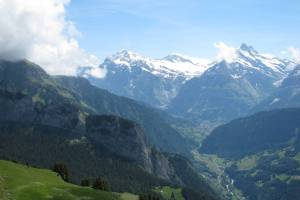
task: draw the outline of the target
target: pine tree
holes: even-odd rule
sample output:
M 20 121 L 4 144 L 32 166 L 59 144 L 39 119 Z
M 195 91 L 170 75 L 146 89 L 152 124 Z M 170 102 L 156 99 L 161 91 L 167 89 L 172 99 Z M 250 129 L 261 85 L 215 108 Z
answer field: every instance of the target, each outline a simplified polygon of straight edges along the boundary
M 93 188 L 96 189 L 105 191 L 109 191 L 109 186 L 107 181 L 103 180 L 100 178 L 96 178 L 93 184 Z
M 54 165 L 53 170 L 55 172 L 59 174 L 64 181 L 68 182 L 69 180 L 69 174 L 67 166 L 64 164 L 63 164 L 58 163 Z
M 145 195 L 139 195 L 139 200 L 146 200 L 144 196 Z
M 89 179 L 85 179 L 81 181 L 81 186 L 86 187 L 92 186 L 91 185 L 91 183 Z
M 176 200 L 174 193 L 175 192 L 172 192 L 171 197 L 171 199 L 169 200 Z

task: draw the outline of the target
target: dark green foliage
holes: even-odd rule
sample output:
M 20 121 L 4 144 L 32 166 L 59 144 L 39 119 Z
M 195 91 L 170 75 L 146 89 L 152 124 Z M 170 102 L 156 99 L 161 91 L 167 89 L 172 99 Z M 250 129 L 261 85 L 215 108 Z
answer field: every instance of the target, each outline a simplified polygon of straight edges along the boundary
M 148 173 L 131 161 L 110 152 L 105 148 L 101 147 L 98 143 L 92 142 L 88 136 L 62 129 L 39 125 L 35 125 L 17 124 L 13 122 L 6 122 L 0 125 L 0 159 L 15 160 L 24 163 L 28 163 L 32 166 L 44 168 L 49 168 L 56 163 L 64 163 L 68 168 L 69 181 L 73 183 L 80 184 L 84 186 L 92 186 L 95 179 L 87 180 L 83 180 L 87 177 L 104 177 L 100 180 L 107 180 L 112 191 L 119 192 L 141 193 L 145 192 L 148 194 L 154 187 L 162 185 L 171 185 L 173 184 L 158 178 Z M 196 188 L 206 195 L 208 200 L 218 199 L 207 184 L 193 169 L 189 162 L 182 156 L 172 155 L 170 161 L 175 168 L 178 177 L 181 177 L 186 184 Z M 59 164 L 59 169 L 64 169 L 64 167 Z
M 12 62 L 0 61 L 0 117 L 0 121 L 5 121 L 9 120 L 26 122 L 31 123 L 37 123 L 64 128 L 72 129 L 79 128 L 79 108 L 75 98 L 72 98 L 72 94 L 61 86 L 44 71 L 39 67 L 27 61 Z
M 211 198 L 206 196 L 204 191 L 204 193 L 203 193 L 199 191 L 194 190 L 189 188 L 183 188 L 182 193 L 185 200 L 210 200 Z
M 60 76 L 55 79 L 74 94 L 76 99 L 79 99 L 91 108 L 92 108 L 93 112 L 99 115 L 107 115 L 107 114 L 119 116 L 136 122 L 141 125 L 150 141 L 154 145 L 166 151 L 176 153 L 180 153 L 188 156 L 190 151 L 196 145 L 191 141 L 182 137 L 177 131 L 168 124 L 168 120 L 172 117 L 161 111 L 154 109 L 143 104 L 126 98 L 114 95 L 105 90 L 100 89 L 91 85 L 88 81 L 82 78 L 66 77 Z
M 172 118 L 165 113 L 129 99 L 117 96 L 93 86 L 86 79 L 71 77 L 53 77 L 49 75 L 42 69 L 38 66 L 25 60 L 17 62 L 0 61 L 0 121 L 15 120 L 30 123 L 35 123 L 78 131 L 82 131 L 84 127 L 84 118 L 90 114 L 96 114 L 100 115 L 107 114 L 120 116 L 134 121 L 142 126 L 150 142 L 166 151 L 177 153 L 181 153 L 187 155 L 194 146 L 192 142 L 184 138 L 174 129 L 168 123 L 167 118 Z
M 0 159 L 15 160 L 24 163 L 28 162 L 32 166 L 44 168 L 52 168 L 55 163 L 65 163 L 68 167 L 70 182 L 80 184 L 82 179 L 89 177 L 103 177 L 108 180 L 112 191 L 139 193 L 140 192 L 145 192 L 155 186 L 167 184 L 167 182 L 151 175 L 138 166 L 127 159 L 112 153 L 98 144 L 90 140 L 88 136 L 62 129 L 39 125 L 30 125 L 5 122 L 6 123 L 0 124 Z
M 174 193 L 175 192 L 172 192 L 170 200 L 176 200 Z
M 262 112 L 249 117 L 236 120 L 215 129 L 210 136 L 205 139 L 200 150 L 201 153 L 215 154 L 229 159 L 236 158 L 240 158 L 246 155 L 259 152 L 267 149 L 283 147 L 288 145 L 288 141 L 299 134 L 300 115 L 300 111 L 299 107 L 294 109 L 290 109 L 278 110 L 266 112 Z
M 67 166 L 64 164 L 58 163 L 60 164 L 56 163 L 53 168 L 53 171 L 59 174 L 64 181 L 68 182 L 69 180 L 69 172 Z
M 88 116 L 86 119 L 86 129 L 87 133 L 93 132 L 94 131 L 93 129 L 99 125 L 99 122 L 104 123 L 108 122 L 107 123 L 109 124 L 114 123 L 117 119 L 120 126 L 120 129 L 124 132 L 131 129 L 135 127 L 136 124 L 132 121 L 119 117 L 118 117 L 111 115 L 102 115 L 100 116 L 96 115 L 92 116 Z
M 208 200 L 219 199 L 218 195 L 212 188 L 207 185 L 205 180 L 196 172 L 194 170 L 191 163 L 180 156 L 176 155 L 171 158 L 171 159 L 176 171 L 182 178 L 182 179 L 186 181 L 186 185 L 190 188 L 194 188 L 198 191 L 197 192 L 202 194 L 201 198 L 202 197 L 206 197 L 204 198 Z M 192 191 L 194 190 L 185 189 L 188 191 Z
M 249 200 L 300 200 L 300 195 L 298 191 L 300 191 L 298 176 L 300 176 L 299 148 L 300 108 L 287 109 L 277 110 L 259 113 L 249 117 L 233 121 L 216 129 L 204 142 L 200 150 L 202 152 L 218 155 L 232 161 L 232 165 L 224 170 L 229 177 L 234 180 L 234 185 L 240 189 Z M 253 161 L 251 163 L 247 162 L 247 158 Z
M 109 191 L 109 185 L 107 181 L 102 178 L 96 178 L 93 182 L 92 187 L 95 189 L 105 191 Z
M 281 158 L 277 156 L 270 156 L 258 155 L 259 159 L 257 165 L 253 168 L 249 170 L 239 170 L 237 166 L 233 165 L 226 169 L 226 173 L 230 175 L 231 178 L 235 180 L 235 185 L 243 191 L 246 196 L 251 200 L 278 200 L 282 199 L 289 200 L 300 200 L 300 195 L 293 196 L 300 187 L 296 188 L 295 186 L 300 182 L 299 180 L 294 180 L 294 178 L 300 175 L 300 169 L 299 171 L 300 164 L 293 159 L 293 157 L 285 157 Z
M 81 184 L 80 185 L 84 187 L 89 187 L 93 184 L 91 184 L 91 180 L 89 179 L 83 179 L 82 181 L 81 179 Z
M 144 194 L 139 195 L 139 200 L 166 200 L 164 199 L 158 194 L 151 192 L 150 193 Z
M 11 89 L 5 88 L 5 85 L 4 84 L 0 84 L 1 88 L 0 89 L 0 96 L 3 98 L 7 98 L 7 99 L 15 101 L 15 100 L 19 100 L 25 97 L 27 95 L 23 92 L 17 91 L 13 91 L 13 89 Z

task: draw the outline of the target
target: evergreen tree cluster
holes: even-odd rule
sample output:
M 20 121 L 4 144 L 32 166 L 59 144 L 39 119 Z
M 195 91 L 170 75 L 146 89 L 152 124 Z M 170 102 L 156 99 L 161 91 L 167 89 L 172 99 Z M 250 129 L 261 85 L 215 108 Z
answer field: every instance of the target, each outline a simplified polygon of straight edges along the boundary
M 64 181 L 69 182 L 69 173 L 68 169 L 66 165 L 61 163 L 56 163 L 53 168 L 53 171 L 57 173 L 57 174 L 61 176 L 61 177 Z
M 83 179 L 81 182 L 81 186 L 86 187 L 92 187 L 94 189 L 105 191 L 110 191 L 109 182 L 104 179 L 99 177 L 93 180 L 89 179 Z
M 156 194 L 149 194 L 151 193 L 147 194 L 139 195 L 139 200 L 162 200 L 164 199 Z

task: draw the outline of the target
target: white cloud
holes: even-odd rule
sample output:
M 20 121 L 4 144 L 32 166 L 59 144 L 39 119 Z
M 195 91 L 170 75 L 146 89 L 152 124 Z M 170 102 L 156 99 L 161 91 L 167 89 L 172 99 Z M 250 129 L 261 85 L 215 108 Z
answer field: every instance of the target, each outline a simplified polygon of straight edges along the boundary
M 106 68 L 101 68 L 97 67 L 95 68 L 86 68 L 86 72 L 85 70 L 84 76 L 88 76 L 86 75 L 92 76 L 96 78 L 103 78 L 107 72 Z
M 223 59 L 227 61 L 227 62 L 231 62 L 235 60 L 236 59 L 238 55 L 237 54 L 237 49 L 234 47 L 228 45 L 223 42 L 217 42 L 219 43 L 215 43 L 214 45 L 218 50 L 217 55 L 217 59 L 222 59 L 223 61 Z
M 292 59 L 296 60 L 295 61 L 300 63 L 300 49 L 299 48 L 291 47 L 289 48 L 288 49 L 288 53 L 291 55 Z
M 76 38 L 80 34 L 72 22 L 66 19 L 66 12 L 65 8 L 70 2 L 70 0 L 0 0 L 0 59 L 15 60 L 26 58 L 42 66 L 45 70 L 51 74 L 74 75 L 78 66 L 89 66 L 96 67 L 100 62 L 97 57 L 88 53 L 80 47 Z M 98 77 L 106 75 L 105 73 L 98 70 L 97 74 Z

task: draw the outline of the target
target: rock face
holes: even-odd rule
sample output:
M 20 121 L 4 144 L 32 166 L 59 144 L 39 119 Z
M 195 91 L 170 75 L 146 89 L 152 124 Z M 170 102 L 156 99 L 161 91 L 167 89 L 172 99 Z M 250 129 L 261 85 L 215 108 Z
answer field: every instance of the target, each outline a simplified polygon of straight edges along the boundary
M 148 143 L 143 131 L 138 125 L 131 121 L 114 116 L 88 116 L 86 125 L 88 138 L 100 145 L 105 147 L 105 149 L 115 154 L 123 156 L 125 158 L 138 164 L 149 173 L 168 181 L 174 184 L 194 188 L 196 188 L 203 193 L 211 194 L 213 197 L 214 192 L 207 185 L 202 177 L 198 175 L 193 166 L 186 158 L 175 154 L 163 153 L 159 151 Z
M 89 116 L 86 122 L 87 134 L 93 138 L 93 140 L 102 145 L 109 150 L 114 153 L 122 156 L 137 163 L 142 166 L 145 170 L 162 178 L 169 180 L 171 180 L 172 173 L 174 176 L 174 171 L 169 161 L 167 156 L 158 151 L 151 147 L 147 140 L 141 127 L 133 122 L 119 117 L 113 116 Z

